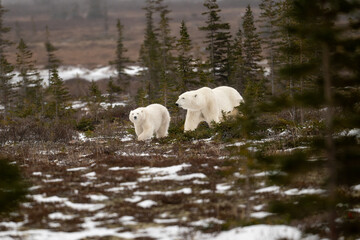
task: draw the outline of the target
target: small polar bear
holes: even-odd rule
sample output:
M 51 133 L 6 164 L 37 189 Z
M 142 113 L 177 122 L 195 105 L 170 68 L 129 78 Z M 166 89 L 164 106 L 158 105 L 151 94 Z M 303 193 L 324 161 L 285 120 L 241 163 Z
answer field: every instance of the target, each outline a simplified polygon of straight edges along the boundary
M 187 110 L 186 118 L 185 120 L 184 131 L 191 131 L 196 129 L 200 122 L 205 121 L 211 126 L 212 121 L 218 123 L 222 121 L 223 113 L 226 115 L 231 115 L 236 112 L 234 108 L 240 105 L 244 101 L 242 97 L 237 90 L 231 87 L 225 86 L 221 86 L 213 89 L 206 87 L 191 91 L 188 91 L 180 95 L 175 105 Z
M 166 107 L 159 104 L 152 104 L 145 107 L 140 107 L 130 112 L 129 116 L 130 122 L 134 123 L 135 131 L 137 135 L 139 141 L 144 141 L 152 138 L 154 134 L 159 138 L 166 137 L 168 134 L 168 130 L 170 122 L 170 115 Z

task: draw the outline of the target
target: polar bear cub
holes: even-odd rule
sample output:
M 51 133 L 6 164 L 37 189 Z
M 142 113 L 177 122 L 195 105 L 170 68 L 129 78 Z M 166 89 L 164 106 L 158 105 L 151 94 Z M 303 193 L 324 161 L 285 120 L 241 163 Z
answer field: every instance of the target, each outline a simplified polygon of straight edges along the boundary
M 134 124 L 135 130 L 137 136 L 139 141 L 144 141 L 152 138 L 155 133 L 157 138 L 161 138 L 168 135 L 168 130 L 170 122 L 170 115 L 166 107 L 159 104 L 152 104 L 145 107 L 140 107 L 130 112 L 129 117 L 130 121 Z
M 191 131 L 196 129 L 200 122 L 205 121 L 211 126 L 212 121 L 217 123 L 221 121 L 224 113 L 225 115 L 229 115 L 234 113 L 234 108 L 240 105 L 240 103 L 244 101 L 242 97 L 237 90 L 231 87 L 225 86 L 221 86 L 213 89 L 206 87 L 191 91 L 188 91 L 180 95 L 175 105 L 187 110 L 186 118 L 185 120 L 184 131 Z

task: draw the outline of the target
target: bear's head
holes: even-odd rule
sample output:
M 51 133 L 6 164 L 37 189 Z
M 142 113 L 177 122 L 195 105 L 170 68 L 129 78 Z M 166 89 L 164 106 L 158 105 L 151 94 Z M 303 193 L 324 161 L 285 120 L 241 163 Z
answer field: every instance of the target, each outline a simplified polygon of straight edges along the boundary
M 129 118 L 131 122 L 136 123 L 140 123 L 144 120 L 145 116 L 144 108 L 142 107 L 140 108 L 138 108 L 134 110 L 130 111 Z
M 187 110 L 198 111 L 204 108 L 205 105 L 206 107 L 206 100 L 204 95 L 199 92 L 195 90 L 196 91 L 189 91 L 182 94 L 181 94 L 176 102 L 176 105 L 182 108 Z

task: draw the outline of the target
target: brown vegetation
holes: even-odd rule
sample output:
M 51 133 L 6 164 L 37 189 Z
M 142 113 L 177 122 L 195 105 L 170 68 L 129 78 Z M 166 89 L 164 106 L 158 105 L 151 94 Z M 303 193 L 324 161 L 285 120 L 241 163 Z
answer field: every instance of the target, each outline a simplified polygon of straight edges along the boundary
M 105 30 L 105 22 L 103 18 L 92 20 L 86 18 L 87 2 L 83 1 L 79 1 L 80 13 L 80 18 L 74 19 L 69 18 L 65 13 L 70 12 L 74 4 L 72 1 L 57 1 L 51 4 L 37 3 L 34 4 L 29 1 L 5 1 L 3 4 L 9 11 L 4 19 L 6 25 L 12 28 L 12 32 L 8 35 L 13 42 L 18 42 L 21 36 L 29 44 L 39 65 L 44 65 L 46 62 L 46 54 L 44 46 L 45 38 L 45 29 L 47 25 L 49 29 L 51 41 L 53 45 L 59 48 L 57 55 L 64 65 L 79 65 L 92 68 L 93 67 L 107 65 L 115 57 L 116 33 L 116 21 L 118 17 L 124 26 L 124 45 L 128 50 L 127 55 L 133 62 L 137 60 L 144 33 L 145 25 L 145 14 L 142 8 L 146 4 L 142 1 L 127 1 L 108 1 L 108 30 Z M 169 1 L 169 7 L 172 12 L 170 16 L 172 18 L 171 25 L 173 35 L 177 36 L 179 31 L 180 23 L 183 19 L 187 22 L 190 35 L 194 42 L 195 48 L 199 55 L 202 50 L 203 33 L 198 31 L 198 27 L 203 25 L 205 20 L 201 13 L 205 10 L 202 5 L 202 1 Z M 234 33 L 238 28 L 246 1 L 228 0 L 219 3 L 223 10 L 222 14 L 225 21 L 228 21 L 232 27 Z M 257 6 L 257 1 L 249 1 L 252 5 Z M 11 61 L 14 61 L 15 56 L 9 54 Z M 61 11 L 64 11 L 63 16 Z

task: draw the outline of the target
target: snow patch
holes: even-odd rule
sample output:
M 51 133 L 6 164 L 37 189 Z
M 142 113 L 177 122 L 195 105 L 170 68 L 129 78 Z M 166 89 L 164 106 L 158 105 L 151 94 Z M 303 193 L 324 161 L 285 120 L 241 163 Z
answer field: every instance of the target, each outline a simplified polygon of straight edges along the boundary
M 225 222 L 222 220 L 220 220 L 216 218 L 206 218 L 208 219 L 204 219 L 190 223 L 191 226 L 202 227 L 207 227 L 212 224 L 222 224 Z
M 272 214 L 272 213 L 260 211 L 261 212 L 255 212 L 250 214 L 250 217 L 260 219 L 267 217 L 274 214 Z
M 143 201 L 138 203 L 137 206 L 144 208 L 150 208 L 157 205 L 157 203 L 155 201 L 151 200 L 145 200 Z
M 109 199 L 107 196 L 99 194 L 93 194 L 85 196 L 93 201 L 104 201 Z
M 256 190 L 255 193 L 271 193 L 271 192 L 275 193 L 279 193 L 280 189 L 280 187 L 278 186 L 269 186 L 271 187 L 267 187 Z
M 132 170 L 135 168 L 131 167 L 112 167 L 107 170 L 113 171 L 126 170 Z
M 147 195 L 164 195 L 168 196 L 176 194 L 190 194 L 192 193 L 192 189 L 190 188 L 185 188 L 175 191 L 138 191 L 134 192 L 134 195 L 146 196 Z
M 131 198 L 125 198 L 124 200 L 131 203 L 135 203 L 140 201 L 143 199 L 139 196 L 134 196 Z
M 69 172 L 82 171 L 87 169 L 87 167 L 76 167 L 78 168 L 72 168 L 66 170 Z
M 309 195 L 314 194 L 321 194 L 325 193 L 325 190 L 321 189 L 302 189 L 300 190 L 296 188 L 292 189 L 291 189 L 284 192 L 285 195 L 302 195 L 311 194 Z
M 53 213 L 52 213 L 48 215 L 49 219 L 54 220 L 70 220 L 75 218 L 75 216 L 71 215 L 66 215 L 60 212 L 55 212 Z
M 105 207 L 107 205 L 103 204 L 95 204 L 79 203 L 75 203 L 68 201 L 67 201 L 64 203 L 66 206 L 78 211 L 88 211 L 93 212 L 101 209 Z
M 42 203 L 53 203 L 64 202 L 68 200 L 68 198 L 63 198 L 56 196 L 47 197 L 44 195 L 39 194 L 37 195 L 32 195 L 32 198 L 36 201 Z

